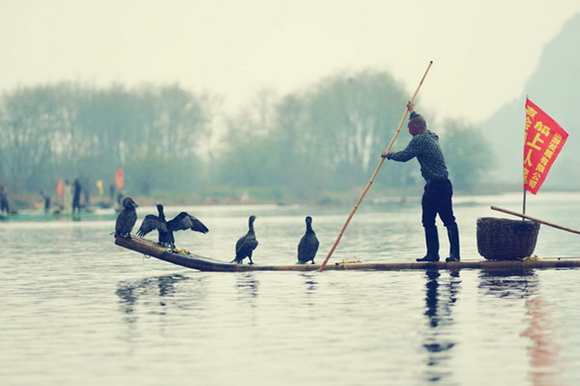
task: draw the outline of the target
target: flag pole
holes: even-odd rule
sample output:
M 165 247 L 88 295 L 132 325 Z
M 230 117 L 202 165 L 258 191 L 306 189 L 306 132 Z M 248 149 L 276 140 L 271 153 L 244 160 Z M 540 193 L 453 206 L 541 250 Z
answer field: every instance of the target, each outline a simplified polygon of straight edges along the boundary
M 523 178 L 522 185 L 523 191 L 522 214 L 526 214 L 526 186 L 525 188 L 526 183 L 526 179 L 525 175 L 524 170 L 522 170 L 523 174 L 522 176 Z M 524 130 L 524 139 L 523 164 L 523 168 L 525 168 L 525 160 L 526 156 L 525 151 L 527 136 L 527 132 L 528 131 Z M 528 99 L 528 95 L 526 95 L 526 102 Z
M 328 261 L 335 250 L 358 207 L 373 183 L 385 159 L 381 157 L 379 162 L 369 181 L 363 190 L 358 200 L 351 211 L 339 234 L 325 259 L 318 270 L 319 272 L 323 271 Z M 394 143 L 406 118 L 409 109 L 405 106 L 405 110 L 400 122 L 388 146 L 385 151 L 389 152 Z M 430 61 L 427 68 L 409 102 L 413 102 L 421 87 L 434 61 Z
M 526 190 L 524 185 L 523 192 L 523 209 L 522 214 L 524 214 L 525 216 L 526 210 Z

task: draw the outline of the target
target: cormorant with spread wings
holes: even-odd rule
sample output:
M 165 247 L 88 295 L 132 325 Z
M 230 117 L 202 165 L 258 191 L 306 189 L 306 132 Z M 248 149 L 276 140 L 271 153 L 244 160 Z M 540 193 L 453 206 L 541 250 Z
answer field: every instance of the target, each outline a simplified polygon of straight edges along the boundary
M 144 236 L 153 230 L 158 230 L 159 240 L 159 244 L 165 247 L 169 247 L 175 250 L 175 242 L 173 234 L 174 231 L 191 229 L 191 230 L 203 233 L 207 233 L 209 230 L 202 222 L 193 216 L 185 212 L 179 213 L 176 217 L 169 221 L 166 221 L 163 205 L 157 203 L 158 216 L 152 215 L 147 215 L 144 219 L 137 233 L 140 237 Z

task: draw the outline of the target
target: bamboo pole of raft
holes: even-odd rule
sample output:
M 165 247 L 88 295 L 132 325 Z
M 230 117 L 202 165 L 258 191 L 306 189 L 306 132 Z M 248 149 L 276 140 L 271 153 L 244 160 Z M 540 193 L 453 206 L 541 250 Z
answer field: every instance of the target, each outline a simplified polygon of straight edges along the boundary
M 532 221 L 543 224 L 562 230 L 577 234 L 580 234 L 580 231 L 565 227 L 552 223 L 532 217 L 524 214 L 519 213 L 509 210 L 501 208 L 495 206 L 491 206 L 491 209 L 494 210 L 506 213 L 512 215 L 531 220 Z
M 323 271 L 328 261 L 332 255 L 341 239 L 352 218 L 374 181 L 385 159 L 386 158 L 381 158 L 368 183 L 362 192 L 358 200 L 354 206 L 334 243 L 331 248 L 327 256 L 319 268 L 319 272 Z M 405 110 L 400 122 L 390 142 L 385 151 L 389 152 L 399 134 L 402 126 L 405 121 L 408 111 L 406 106 Z M 430 61 L 425 72 L 422 77 L 414 93 L 409 101 L 413 102 L 421 87 L 434 61 Z

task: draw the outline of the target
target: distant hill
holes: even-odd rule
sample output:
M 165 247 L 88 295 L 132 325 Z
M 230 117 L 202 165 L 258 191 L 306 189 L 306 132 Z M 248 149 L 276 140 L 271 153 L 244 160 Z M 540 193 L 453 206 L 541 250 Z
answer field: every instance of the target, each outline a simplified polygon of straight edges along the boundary
M 516 185 L 522 181 L 523 140 L 525 116 L 524 108 L 526 96 L 559 123 L 569 134 L 569 138 L 556 161 L 541 189 L 562 189 L 580 188 L 580 51 L 577 46 L 580 36 L 580 14 L 572 17 L 565 25 L 559 35 L 546 45 L 537 69 L 526 85 L 524 95 L 503 107 L 489 119 L 477 125 L 492 145 L 497 166 L 491 173 L 491 180 L 495 182 L 503 182 Z

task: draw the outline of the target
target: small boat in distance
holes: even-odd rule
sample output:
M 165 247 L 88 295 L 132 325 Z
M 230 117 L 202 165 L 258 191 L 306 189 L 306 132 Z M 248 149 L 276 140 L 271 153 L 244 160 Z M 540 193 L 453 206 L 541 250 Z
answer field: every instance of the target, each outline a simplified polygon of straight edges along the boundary
M 84 212 L 74 214 L 70 213 L 65 214 L 61 213 L 50 213 L 26 212 L 21 212 L 13 214 L 4 215 L 0 215 L 0 222 L 39 222 L 62 221 L 100 221 L 104 220 L 108 221 L 113 220 L 117 217 L 117 213 L 111 210 L 112 211 Z

